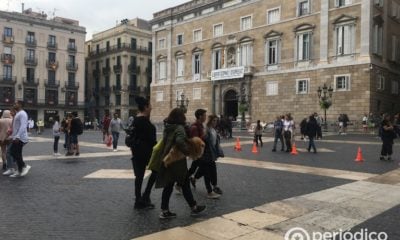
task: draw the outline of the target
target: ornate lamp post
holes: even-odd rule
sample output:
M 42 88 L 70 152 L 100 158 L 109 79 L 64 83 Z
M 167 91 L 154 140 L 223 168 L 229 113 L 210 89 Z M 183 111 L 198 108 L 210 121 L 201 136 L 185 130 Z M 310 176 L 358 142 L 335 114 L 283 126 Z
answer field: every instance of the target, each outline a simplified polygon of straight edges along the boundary
M 241 129 L 246 129 L 245 114 L 248 110 L 248 104 L 247 97 L 248 97 L 246 93 L 245 92 L 245 87 L 242 87 L 240 90 L 240 95 L 237 96 L 239 101 L 239 105 L 238 110 L 241 115 Z
M 327 130 L 327 121 L 326 112 L 332 104 L 332 100 L 333 88 L 330 86 L 328 87 L 325 82 L 323 86 L 324 87 L 318 87 L 317 93 L 318 93 L 319 100 L 320 106 L 323 110 L 324 108 L 324 128 L 326 132 Z
M 182 109 L 184 112 L 186 114 L 189 103 L 189 99 L 187 97 L 185 100 L 185 96 L 183 92 L 180 96 L 180 100 L 177 96 L 176 103 L 177 107 Z

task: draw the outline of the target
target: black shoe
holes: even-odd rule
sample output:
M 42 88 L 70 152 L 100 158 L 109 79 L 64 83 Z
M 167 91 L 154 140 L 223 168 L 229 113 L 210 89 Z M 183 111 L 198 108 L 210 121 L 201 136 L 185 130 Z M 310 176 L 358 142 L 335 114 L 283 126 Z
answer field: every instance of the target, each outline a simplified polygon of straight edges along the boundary
M 195 177 L 190 177 L 189 179 L 191 184 L 193 187 L 194 188 L 196 188 L 196 181 Z
M 214 187 L 213 190 L 215 193 L 222 195 L 223 192 L 222 191 L 219 187 Z
M 7 168 L 6 163 L 3 163 L 2 167 L 3 171 L 7 170 Z
M 134 208 L 137 209 L 142 209 L 146 208 L 145 204 L 141 201 L 137 201 L 136 203 L 135 201 Z
M 167 219 L 176 218 L 177 216 L 177 214 L 173 213 L 168 210 L 169 211 L 162 211 L 159 216 L 160 219 Z
M 79 156 L 80 154 L 81 153 L 77 152 L 76 151 L 75 156 Z
M 281 150 L 282 152 L 285 151 L 283 148 Z
M 385 159 L 382 155 L 380 158 L 381 161 L 385 161 Z
M 291 152 L 288 148 L 286 151 L 287 152 Z
M 310 148 L 308 148 L 307 151 L 310 152 Z
M 199 214 L 205 210 L 206 208 L 206 206 L 202 205 L 196 205 L 192 208 L 191 215 L 194 216 L 195 216 Z
M 392 161 L 392 158 L 389 156 L 388 155 L 387 161 Z
M 272 152 L 276 152 L 276 149 L 272 149 Z

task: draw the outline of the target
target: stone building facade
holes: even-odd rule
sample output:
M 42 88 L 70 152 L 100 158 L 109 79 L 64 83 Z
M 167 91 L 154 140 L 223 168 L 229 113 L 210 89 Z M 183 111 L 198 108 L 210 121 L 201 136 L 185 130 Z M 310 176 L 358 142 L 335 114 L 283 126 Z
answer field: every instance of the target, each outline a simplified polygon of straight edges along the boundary
M 322 113 L 317 90 L 325 84 L 333 88 L 332 105 L 327 111 L 327 122 L 336 121 L 339 113 L 346 113 L 351 120 L 360 121 L 364 113 L 400 112 L 399 82 L 400 78 L 400 0 L 236 0 L 227 1 L 209 0 L 196 0 L 155 13 L 152 22 L 154 48 L 153 55 L 153 79 L 151 91 L 154 121 L 161 121 L 171 109 L 178 105 L 182 94 L 189 100 L 188 115 L 191 121 L 197 108 L 206 108 L 208 112 L 237 118 L 244 112 L 248 121 L 254 122 L 258 119 L 271 122 L 278 115 L 289 112 L 299 120 L 314 112 Z
M 86 93 L 87 99 L 87 115 L 92 119 L 95 117 L 100 120 L 106 111 L 112 113 L 116 112 L 121 116 L 123 120 L 127 120 L 129 116 L 135 115 L 137 111 L 137 106 L 134 100 L 136 96 L 141 96 L 148 97 L 150 94 L 150 88 L 152 67 L 151 58 L 152 44 L 151 39 L 151 28 L 148 22 L 144 20 L 136 18 L 131 20 L 124 19 L 115 27 L 93 35 L 92 39 L 86 42 L 86 51 L 85 49 L 87 69 L 86 75 L 87 85 Z
M 1 51 L 0 86 L 0 109 L 9 109 L 16 100 L 23 100 L 29 116 L 36 120 L 42 119 L 48 127 L 54 115 L 59 114 L 62 118 L 67 112 L 78 111 L 79 116 L 83 116 L 84 104 L 84 44 L 86 31 L 84 27 L 80 26 L 78 21 L 59 17 L 48 19 L 46 14 L 34 12 L 30 8 L 21 13 L 0 11 L 0 28 L 2 35 L 0 46 Z

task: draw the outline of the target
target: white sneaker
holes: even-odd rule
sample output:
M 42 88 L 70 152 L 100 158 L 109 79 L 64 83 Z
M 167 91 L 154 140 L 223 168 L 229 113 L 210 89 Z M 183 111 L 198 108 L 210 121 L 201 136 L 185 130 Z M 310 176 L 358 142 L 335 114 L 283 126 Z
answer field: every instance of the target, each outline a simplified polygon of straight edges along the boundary
M 113 149 L 113 152 L 117 152 L 117 149 Z
M 208 193 L 207 198 L 212 199 L 218 199 L 221 195 L 216 193 L 213 191 L 210 193 Z
M 26 165 L 22 170 L 21 174 L 19 175 L 23 176 L 27 175 L 31 167 L 32 166 Z
M 15 172 L 16 171 L 12 168 L 9 169 L 2 174 L 5 176 L 9 176 L 14 174 Z
M 57 152 L 57 153 L 52 154 L 55 156 L 61 156 L 61 154 Z
M 21 177 L 21 173 L 19 171 L 15 171 L 14 174 L 13 174 L 8 177 L 14 178 Z

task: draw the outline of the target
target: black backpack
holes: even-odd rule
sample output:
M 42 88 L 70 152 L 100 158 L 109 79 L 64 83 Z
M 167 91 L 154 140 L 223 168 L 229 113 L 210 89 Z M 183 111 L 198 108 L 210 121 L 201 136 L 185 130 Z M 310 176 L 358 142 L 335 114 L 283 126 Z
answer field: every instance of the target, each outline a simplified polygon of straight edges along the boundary
M 82 121 L 78 118 L 76 121 L 77 123 L 77 127 L 78 125 L 77 130 L 77 135 L 81 135 L 82 134 L 84 129 L 84 125 Z
M 135 144 L 136 140 L 136 131 L 135 126 L 133 121 L 128 127 L 129 128 L 124 129 L 126 133 L 125 141 L 125 145 L 128 147 L 133 148 Z

